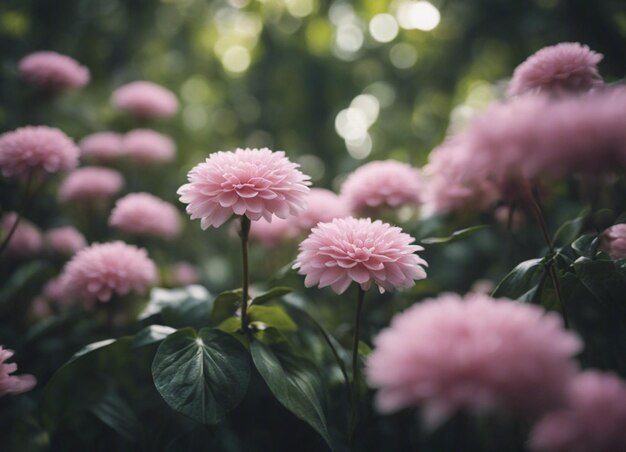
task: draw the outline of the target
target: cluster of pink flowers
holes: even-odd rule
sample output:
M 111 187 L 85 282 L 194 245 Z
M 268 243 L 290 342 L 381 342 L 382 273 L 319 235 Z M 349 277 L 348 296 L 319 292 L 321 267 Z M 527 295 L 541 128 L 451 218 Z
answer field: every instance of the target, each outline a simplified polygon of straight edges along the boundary
M 18 394 L 29 391 L 35 386 L 37 382 L 34 376 L 26 374 L 24 375 L 12 375 L 17 369 L 17 365 L 14 363 L 7 363 L 6 361 L 13 356 L 14 352 L 0 346 L 0 397 L 10 394 Z
M 614 225 L 603 232 L 601 236 L 600 247 L 613 259 L 621 259 L 626 258 L 626 224 L 623 223 Z
M 45 89 L 57 91 L 73 88 L 80 88 L 84 86 L 89 82 L 90 76 L 89 70 L 70 57 L 55 52 L 47 51 L 40 51 L 28 55 L 19 62 L 19 69 L 23 77 L 28 81 Z
M 109 199 L 121 190 L 124 185 L 124 180 L 121 174 L 117 171 L 112 169 L 101 167 L 82 167 L 69 174 L 64 180 L 59 188 L 59 199 L 63 202 L 89 202 Z
M 29 257 L 37 253 L 41 250 L 43 243 L 42 235 L 38 228 L 24 218 L 21 218 L 6 248 L 7 252 L 13 256 L 20 257 Z M 0 230 L 2 233 L 2 241 L 8 235 L 18 218 L 16 212 L 9 212 L 4 215 L 0 221 Z
M 181 227 L 178 211 L 172 204 L 168 203 L 157 197 L 148 193 L 131 193 L 118 200 L 109 217 L 109 224 L 114 227 L 126 233 L 136 235 L 145 235 L 158 237 L 166 239 L 173 239 L 180 233 Z
M 128 111 L 135 116 L 141 118 L 165 118 L 174 115 L 178 109 L 178 101 L 173 93 L 165 88 L 151 82 L 145 81 L 134 81 L 115 90 L 112 96 L 112 103 L 119 109 Z
M 118 158 L 124 154 L 122 135 L 114 132 L 99 132 L 87 136 L 82 139 L 79 144 L 82 156 L 89 157 L 97 161 L 102 162 L 113 160 Z
M 82 233 L 75 228 L 70 226 L 66 226 L 48 230 L 44 235 L 44 241 L 48 248 L 59 254 L 69 256 L 86 247 L 87 243 L 85 238 Z

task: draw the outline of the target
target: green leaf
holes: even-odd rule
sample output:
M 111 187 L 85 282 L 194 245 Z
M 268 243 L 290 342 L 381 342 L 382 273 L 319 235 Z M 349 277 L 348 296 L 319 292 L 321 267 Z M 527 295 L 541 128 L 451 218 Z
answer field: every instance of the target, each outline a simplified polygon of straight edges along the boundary
M 358 346 L 358 354 L 364 357 L 367 357 L 372 351 L 371 347 L 362 341 L 359 341 Z
M 218 325 L 217 329 L 230 334 L 234 333 L 241 330 L 241 321 L 240 317 L 233 316 L 226 319 Z
M 464 239 L 473 235 L 477 232 L 486 229 L 490 227 L 489 225 L 478 225 L 476 226 L 467 228 L 453 232 L 450 236 L 444 237 L 431 237 L 422 239 L 421 242 L 423 244 L 430 245 L 435 244 L 450 243 L 458 241 Z
M 45 277 L 45 271 L 50 267 L 43 261 L 34 261 L 19 266 L 15 272 L 9 277 L 8 281 L 3 281 L 1 290 L 0 291 L 0 304 L 6 303 L 14 299 L 22 290 L 32 286 L 37 286 L 36 280 L 41 279 L 43 275 Z
M 133 348 L 137 348 L 149 345 L 160 342 L 170 335 L 177 331 L 176 329 L 167 326 L 161 325 L 150 325 L 139 332 L 135 335 L 133 343 Z
M 495 297 L 505 297 L 522 301 L 529 302 L 533 301 L 536 296 L 540 291 L 545 271 L 542 258 L 537 258 L 522 262 L 518 265 L 508 274 L 504 278 L 495 289 L 492 295 Z
M 581 256 L 587 257 L 591 258 L 595 256 L 599 243 L 597 235 L 593 234 L 588 234 L 582 236 L 576 240 L 572 244 L 572 248 Z
M 553 243 L 557 246 L 564 246 L 569 244 L 576 240 L 580 233 L 588 213 L 588 209 L 585 209 L 577 218 L 567 221 L 560 226 L 553 238 Z
M 598 299 L 605 302 L 614 302 L 624 309 L 626 309 L 623 303 L 626 292 L 626 275 L 619 271 L 613 260 L 592 260 L 585 257 L 581 257 L 575 261 L 574 266 L 576 273 L 585 287 Z
M 210 293 L 204 287 L 197 285 L 193 285 L 185 288 L 173 289 L 154 288 L 151 292 L 149 303 L 139 317 L 140 320 L 159 315 L 164 323 L 169 326 L 179 328 L 190 326 L 195 327 L 201 327 L 209 324 L 213 303 Z
M 233 316 L 239 303 L 242 301 L 242 289 L 235 289 L 237 290 L 228 291 L 220 293 L 215 299 L 213 303 L 213 308 L 211 314 L 211 320 L 214 325 L 218 325 L 228 318 Z
M 197 333 L 191 328 L 185 328 L 167 337 L 159 346 L 152 365 L 152 372 L 155 386 L 168 405 L 176 411 L 186 415 L 199 422 L 211 425 L 219 422 L 225 415 L 239 404 L 245 395 L 250 379 L 250 362 L 246 351 L 238 341 L 229 335 L 216 329 L 204 328 Z
M 113 387 L 109 387 L 105 393 L 95 405 L 91 407 L 89 411 L 95 415 L 98 419 L 128 440 L 135 440 L 137 432 L 139 429 L 139 420 L 130 406 L 117 392 Z
M 307 423 L 320 434 L 332 449 L 333 443 L 327 424 L 327 416 L 325 411 L 324 392 L 321 379 L 314 364 L 307 360 L 296 356 L 292 353 L 281 352 L 254 339 L 251 343 L 251 353 L 254 364 L 265 382 L 278 401 L 296 416 Z
M 259 295 L 252 300 L 252 304 L 259 305 L 265 303 L 274 299 L 279 298 L 292 292 L 293 292 L 293 288 L 286 287 L 280 286 L 282 287 L 275 287 Z
M 262 327 L 273 327 L 281 331 L 292 332 L 298 330 L 297 326 L 290 316 L 283 308 L 276 306 L 260 306 L 252 305 L 248 310 L 249 319 L 251 324 L 260 323 Z

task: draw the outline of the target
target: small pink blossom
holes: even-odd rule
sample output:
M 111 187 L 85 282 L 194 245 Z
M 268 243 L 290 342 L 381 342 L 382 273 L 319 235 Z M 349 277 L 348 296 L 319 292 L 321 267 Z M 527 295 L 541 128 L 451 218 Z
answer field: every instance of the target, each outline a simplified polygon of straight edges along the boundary
M 88 202 L 109 199 L 121 190 L 124 185 L 124 181 L 122 175 L 117 171 L 106 167 L 85 167 L 75 170 L 66 177 L 59 188 L 59 199 L 63 202 L 70 202 L 74 201 L 83 202 Z
M 621 259 L 626 258 L 626 224 L 617 224 L 608 228 L 602 233 L 600 243 L 600 248 L 606 252 L 613 259 Z
M 395 316 L 390 327 L 382 331 L 374 340 L 375 348 L 367 362 L 367 377 L 370 385 L 379 389 L 375 402 L 378 412 L 391 413 L 406 407 L 422 405 L 427 423 L 434 426 L 461 409 L 475 411 L 502 410 L 520 416 L 532 416 L 560 405 L 564 401 L 566 385 L 577 371 L 572 357 L 582 349 L 582 343 L 578 337 L 563 328 L 561 317 L 554 313 L 547 313 L 539 307 L 506 299 L 494 299 L 486 295 L 473 293 L 464 297 L 454 294 L 447 294 L 415 304 L 403 313 Z
M 156 266 L 148 256 L 146 250 L 120 241 L 110 242 L 111 243 L 94 244 L 78 252 L 66 265 L 61 276 L 67 294 L 75 298 L 89 302 L 95 300 L 102 302 L 108 302 L 114 295 L 123 296 L 133 292 L 141 294 L 145 292 L 146 288 L 156 282 L 157 276 Z
M 577 43 L 564 42 L 556 45 L 543 48 L 531 56 L 516 68 L 509 86 L 509 94 L 514 96 L 529 93 L 544 93 L 556 96 L 560 96 L 588 90 L 603 83 L 596 65 L 603 59 L 603 55 L 590 50 L 588 46 Z
M 123 139 L 123 152 L 127 155 L 134 161 L 140 163 L 160 163 L 170 161 L 174 159 L 176 151 L 175 143 L 167 136 L 148 129 L 136 129 L 127 133 Z
M 427 266 L 426 262 L 414 252 L 424 249 L 417 245 L 411 245 L 416 239 L 404 233 L 400 228 L 391 226 L 378 220 L 349 218 L 336 219 L 331 222 L 318 224 L 301 244 L 294 268 L 299 269 L 299 274 L 306 275 L 305 286 L 310 287 L 317 285 L 324 287 L 330 286 L 335 293 L 342 294 L 354 280 L 364 290 L 368 290 L 372 283 L 377 284 L 381 292 L 398 288 L 408 288 L 414 286 L 414 280 L 425 279 L 426 273 L 422 266 Z
M 0 135 L 0 167 L 5 177 L 25 176 L 33 172 L 42 172 L 53 173 L 70 170 L 76 167 L 78 163 L 79 150 L 73 141 L 59 129 L 43 126 L 26 126 Z
M 145 235 L 159 237 L 165 239 L 172 239 L 179 235 L 181 230 L 180 220 L 178 211 L 176 207 L 149 193 L 131 193 L 118 200 L 109 217 L 109 224 L 114 227 L 126 233 L 136 235 Z
M 69 226 L 48 230 L 44 235 L 44 240 L 47 246 L 52 250 L 63 255 L 72 255 L 81 249 L 85 248 L 87 245 L 85 238 L 76 228 Z
M 298 227 L 295 223 L 295 218 L 292 217 L 287 219 L 274 218 L 271 223 L 263 218 L 260 219 L 251 223 L 250 234 L 250 239 L 259 242 L 267 248 L 271 248 L 278 245 L 282 242 L 293 239 L 298 235 L 300 231 Z
M 565 408 L 547 414 L 533 429 L 530 436 L 530 445 L 532 450 L 539 452 L 617 452 L 626 450 L 626 383 L 614 374 L 591 371 L 585 371 L 578 376 L 569 384 L 567 404 Z
M 124 150 L 123 146 L 122 135 L 114 132 L 99 132 L 87 136 L 82 139 L 79 144 L 82 156 L 89 157 L 101 162 L 110 161 L 120 157 L 124 155 Z
M 40 230 L 27 220 L 23 218 L 21 218 L 6 248 L 7 253 L 13 256 L 20 257 L 29 257 L 38 253 L 42 249 L 43 241 Z M 0 222 L 1 241 L 5 238 L 12 228 L 17 218 L 17 214 L 13 212 L 9 212 L 4 215 Z
M 174 115 L 178 109 L 178 101 L 175 95 L 170 91 L 163 87 L 151 82 L 145 81 L 136 81 L 121 87 L 114 91 L 112 98 L 112 103 L 118 108 L 129 112 L 135 116 L 141 118 L 165 118 Z
M 175 284 L 179 285 L 184 286 L 195 284 L 199 281 L 199 275 L 198 268 L 192 264 L 184 261 L 180 261 L 175 263 L 172 267 L 172 274 Z
M 318 188 L 312 188 L 307 199 L 307 206 L 303 212 L 294 217 L 294 221 L 303 232 L 309 233 L 312 228 L 320 222 L 329 222 L 336 218 L 342 218 L 350 216 L 350 212 L 343 198 L 329 190 Z
M 71 57 L 50 51 L 40 51 L 29 54 L 19 62 L 19 70 L 23 77 L 29 82 L 49 90 L 55 91 L 59 91 L 72 88 L 82 88 L 89 82 L 90 76 L 89 70 Z
M 179 188 L 180 201 L 187 204 L 187 211 L 193 219 L 201 219 L 201 229 L 206 229 L 210 226 L 218 227 L 228 220 L 233 214 L 246 216 L 254 222 L 262 217 L 271 222 L 273 215 L 283 219 L 299 214 L 306 206 L 306 199 L 310 191 L 308 187 L 310 178 L 298 170 L 298 165 L 289 161 L 282 150 L 275 152 L 265 149 L 238 149 L 226 152 L 220 151 L 212 154 L 204 162 L 199 164 L 188 173 L 188 183 Z
M 13 363 L 6 363 L 7 360 L 12 357 L 14 353 L 12 350 L 6 349 L 0 346 L 0 397 L 10 394 L 20 394 L 31 390 L 35 386 L 37 382 L 34 376 L 26 374 L 22 375 L 12 375 L 17 369 L 17 364 Z

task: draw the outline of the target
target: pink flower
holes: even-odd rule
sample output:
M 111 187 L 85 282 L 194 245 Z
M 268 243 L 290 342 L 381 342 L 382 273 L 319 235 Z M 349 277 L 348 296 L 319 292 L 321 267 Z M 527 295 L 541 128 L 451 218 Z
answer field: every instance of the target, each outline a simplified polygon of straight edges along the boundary
M 179 285 L 185 286 L 197 283 L 199 279 L 199 276 L 197 267 L 188 262 L 181 261 L 175 263 L 172 267 L 172 271 L 174 282 Z
M 422 201 L 421 195 L 423 187 L 421 183 L 419 171 L 407 164 L 392 160 L 370 162 L 360 167 L 347 178 L 341 189 L 341 195 L 345 200 L 349 208 L 353 211 L 364 211 L 372 208 L 385 207 L 395 208 L 403 205 L 418 206 Z
M 79 168 L 68 175 L 62 183 L 59 189 L 59 199 L 63 202 L 69 202 L 74 201 L 85 202 L 105 200 L 110 198 L 121 190 L 124 184 L 124 180 L 119 172 L 108 168 L 98 167 L 94 167 Z
M 112 102 L 117 108 L 128 111 L 135 116 L 141 118 L 162 118 L 169 117 L 175 114 L 178 108 L 178 101 L 173 93 L 165 88 L 151 82 L 145 81 L 136 81 L 121 87 L 114 91 L 112 98 Z
M 23 58 L 19 63 L 19 69 L 23 77 L 28 81 L 49 90 L 58 91 L 73 88 L 80 88 L 84 86 L 89 82 L 90 76 L 89 70 L 70 57 L 55 52 L 47 51 L 41 51 L 32 53 Z
M 368 290 L 372 282 L 379 286 L 380 291 L 412 287 L 415 280 L 424 279 L 426 274 L 422 266 L 427 266 L 426 262 L 414 253 L 424 248 L 417 245 L 410 245 L 416 240 L 399 229 L 377 220 L 373 222 L 369 219 L 357 219 L 349 217 L 318 224 L 301 244 L 294 268 L 298 268 L 300 274 L 305 275 L 305 287 L 311 287 L 317 284 L 321 287 L 330 286 L 337 295 L 343 293 L 354 280 L 364 290 Z
M 516 231 L 520 229 L 526 222 L 526 218 L 522 209 L 517 208 L 511 213 L 511 207 L 507 205 L 503 205 L 494 210 L 494 214 L 495 220 L 499 223 L 502 228 L 507 228 L 510 221 L 511 230 Z
M 86 247 L 87 243 L 84 237 L 76 228 L 69 226 L 52 229 L 47 231 L 44 236 L 44 240 L 47 246 L 52 250 L 63 255 L 71 255 Z
M 533 428 L 530 438 L 530 445 L 532 450 L 544 452 L 618 452 L 626 450 L 626 383 L 613 374 L 593 371 L 585 371 L 578 376 L 569 384 L 567 404 L 565 408 L 548 414 Z
M 312 228 L 320 222 L 329 222 L 336 218 L 342 218 L 350 216 L 350 212 L 343 198 L 328 190 L 319 188 L 312 188 L 307 199 L 307 205 L 304 211 L 294 218 L 295 222 L 301 230 L 308 234 Z
M 107 303 L 114 295 L 124 296 L 132 292 L 139 293 L 144 293 L 146 288 L 156 282 L 157 276 L 155 264 L 148 256 L 146 250 L 118 241 L 108 243 L 94 244 L 78 252 L 66 265 L 62 274 L 63 282 L 68 295 L 87 301 L 96 300 Z
M 124 154 L 124 150 L 122 144 L 122 137 L 120 134 L 113 132 L 99 132 L 87 136 L 80 141 L 79 145 L 82 155 L 87 157 L 91 157 L 98 161 L 109 161 L 118 158 Z
M 603 59 L 603 55 L 590 50 L 588 46 L 577 43 L 566 42 L 543 48 L 531 56 L 516 68 L 509 86 L 509 94 L 513 96 L 528 93 L 544 93 L 556 96 L 560 96 L 588 90 L 603 83 L 596 65 Z
M 238 149 L 226 152 L 220 151 L 212 154 L 204 162 L 199 164 L 188 173 L 188 183 L 179 188 L 180 201 L 187 204 L 187 211 L 193 219 L 201 219 L 201 229 L 206 229 L 210 226 L 219 227 L 233 214 L 246 216 L 251 220 L 255 221 L 262 217 L 271 222 L 273 215 L 285 219 L 304 210 L 309 192 L 309 178 L 297 169 L 299 165 L 293 163 L 287 159 L 283 151 L 274 152 L 263 147 L 263 149 Z
M 49 280 L 43 287 L 42 294 L 46 299 L 63 304 L 68 301 L 68 296 L 64 279 L 61 277 L 57 277 Z
M 148 193 L 131 193 L 118 200 L 109 218 L 109 224 L 114 227 L 126 233 L 136 235 L 145 235 L 159 237 L 165 239 L 171 239 L 180 234 L 181 226 L 178 212 L 175 206 L 166 202 L 159 198 Z
M 29 257 L 36 254 L 41 250 L 43 241 L 40 231 L 31 223 L 22 217 L 8 244 L 6 250 L 10 255 L 18 257 Z M 17 214 L 13 212 L 5 213 L 0 222 L 0 228 L 3 240 L 12 228 L 17 218 Z
M 559 314 L 545 312 L 537 306 L 519 303 L 508 299 L 494 299 L 484 294 L 469 294 L 464 297 L 449 293 L 414 305 L 403 313 L 394 317 L 390 327 L 382 331 L 374 340 L 375 349 L 367 361 L 367 375 L 370 386 L 380 388 L 375 401 L 377 410 L 383 413 L 390 413 L 409 406 L 422 405 L 427 423 L 433 426 L 444 420 L 461 408 L 474 411 L 503 410 L 522 416 L 536 414 L 559 405 L 564 399 L 564 389 L 576 370 L 572 357 L 581 350 L 582 344 L 578 337 L 564 329 Z
M 123 143 L 123 151 L 134 161 L 140 163 L 157 163 L 170 161 L 175 157 L 176 147 L 173 141 L 167 136 L 148 129 L 136 129 L 129 132 L 124 136 Z
M 18 394 L 29 391 L 36 385 L 36 380 L 34 376 L 25 374 L 17 376 L 12 374 L 17 370 L 17 365 L 14 363 L 6 363 L 7 360 L 12 357 L 14 353 L 12 350 L 6 349 L 0 346 L 0 397 L 9 394 Z
M 263 218 L 260 219 L 251 223 L 250 234 L 250 239 L 261 243 L 266 247 L 271 248 L 278 245 L 282 242 L 296 237 L 300 231 L 294 220 L 294 217 L 286 219 L 274 218 L 271 223 Z
M 48 173 L 71 170 L 77 166 L 79 153 L 78 148 L 70 138 L 58 129 L 45 126 L 26 126 L 0 135 L 0 167 L 4 176 L 9 177 L 26 175 L 35 171 L 44 171 Z
M 626 224 L 617 224 L 608 228 L 602 233 L 600 243 L 600 248 L 606 252 L 613 259 L 619 259 L 626 258 Z

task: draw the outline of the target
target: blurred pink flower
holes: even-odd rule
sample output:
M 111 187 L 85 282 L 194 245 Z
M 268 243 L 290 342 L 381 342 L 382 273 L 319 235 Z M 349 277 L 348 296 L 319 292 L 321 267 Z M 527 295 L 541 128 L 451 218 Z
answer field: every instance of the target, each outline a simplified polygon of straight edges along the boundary
M 304 211 L 294 217 L 294 221 L 303 232 L 309 233 L 312 228 L 320 222 L 328 222 L 336 218 L 342 218 L 350 216 L 350 212 L 343 198 L 331 191 L 319 188 L 311 188 L 309 196 L 307 198 L 307 205 Z
M 578 376 L 569 384 L 567 405 L 563 409 L 549 413 L 533 428 L 530 437 L 531 450 L 541 452 L 618 452 L 626 450 L 626 383 L 615 374 L 592 371 L 585 371 Z
M 89 157 L 101 162 L 113 160 L 124 155 L 124 151 L 122 143 L 122 135 L 114 132 L 99 132 L 87 136 L 82 139 L 79 144 L 82 156 Z
M 9 177 L 26 175 L 34 171 L 44 171 L 48 173 L 53 173 L 70 170 L 76 167 L 78 163 L 79 150 L 73 141 L 59 129 L 43 126 L 26 126 L 0 135 L 0 167 L 4 176 Z
M 422 194 L 423 186 L 420 179 L 419 171 L 407 164 L 392 160 L 374 161 L 357 168 L 346 180 L 341 187 L 341 194 L 350 209 L 354 212 L 361 212 L 373 208 L 381 207 L 418 206 L 422 201 Z
M 66 288 L 65 283 L 63 278 L 59 276 L 55 278 L 50 279 L 43 287 L 42 294 L 46 299 L 63 304 L 68 301 L 68 297 Z
M 156 282 L 157 276 L 156 266 L 148 256 L 146 250 L 120 241 L 110 242 L 111 243 L 94 244 L 80 251 L 66 264 L 61 277 L 68 295 L 86 301 L 97 300 L 101 302 L 108 302 L 113 295 L 123 296 L 131 292 L 144 293 L 147 287 Z
M 37 296 L 31 301 L 30 308 L 30 314 L 34 319 L 39 320 L 49 317 L 54 314 L 49 302 L 47 299 L 41 296 Z
M 7 360 L 12 357 L 14 353 L 12 350 L 6 349 L 0 346 L 0 397 L 9 394 L 18 394 L 29 391 L 35 386 L 37 382 L 34 376 L 26 374 L 22 375 L 10 375 L 17 370 L 17 364 L 13 363 L 6 363 Z
M 286 219 L 274 218 L 271 223 L 263 218 L 260 219 L 251 223 L 250 234 L 250 239 L 259 242 L 266 247 L 270 248 L 280 244 L 282 242 L 296 237 L 300 231 L 298 227 L 295 223 L 295 218 L 293 217 Z
M 556 45 L 543 48 L 531 56 L 516 68 L 509 86 L 509 95 L 519 95 L 527 93 L 542 93 L 559 96 L 588 90 L 603 83 L 596 65 L 603 59 L 603 55 L 590 50 L 588 46 L 577 43 L 564 42 Z
M 520 229 L 526 222 L 526 218 L 523 210 L 519 208 L 515 208 L 511 216 L 511 207 L 507 205 L 503 205 L 495 209 L 494 214 L 495 219 L 501 227 L 506 229 L 509 225 L 509 220 L 511 224 L 511 230 L 516 231 Z
M 67 202 L 76 201 L 85 202 L 109 199 L 121 190 L 124 184 L 123 176 L 117 171 L 106 167 L 85 167 L 77 169 L 69 174 L 64 180 L 59 188 L 59 199 L 63 202 Z
M 162 118 L 169 117 L 175 114 L 178 109 L 178 101 L 173 93 L 167 89 L 154 83 L 146 81 L 134 81 L 115 90 L 112 96 L 112 102 L 117 108 L 128 111 L 135 116 L 141 118 Z
M 600 248 L 608 254 L 613 259 L 619 259 L 626 258 L 626 224 L 617 224 L 608 228 L 602 233 L 600 243 Z
M 190 263 L 184 261 L 180 261 L 175 263 L 172 267 L 172 273 L 174 282 L 179 285 L 184 286 L 195 284 L 199 281 L 199 277 L 198 268 Z
M 44 235 L 44 240 L 47 246 L 52 250 L 60 254 L 69 256 L 86 247 L 87 243 L 84 236 L 75 228 L 71 226 L 65 226 L 46 231 Z
M 7 245 L 6 250 L 8 254 L 18 257 L 29 257 L 39 252 L 42 248 L 43 240 L 39 229 L 27 220 L 22 217 L 16 229 Z M 0 221 L 0 229 L 3 240 L 10 231 L 14 224 L 17 218 L 17 214 L 13 212 L 5 213 Z
M 426 262 L 414 253 L 423 249 L 417 245 L 410 245 L 416 240 L 398 228 L 377 220 L 373 222 L 369 219 L 357 219 L 350 217 L 337 219 L 327 223 L 321 223 L 312 229 L 311 233 L 300 245 L 300 252 L 293 267 L 299 269 L 299 274 L 306 275 L 305 286 L 310 287 L 317 285 L 324 287 L 330 286 L 335 293 L 342 294 L 353 280 L 364 290 L 368 290 L 372 283 L 378 284 L 380 291 L 412 287 L 415 280 L 424 279 L 427 275 L 422 266 L 427 266 Z
M 206 229 L 210 226 L 219 227 L 233 214 L 246 216 L 251 220 L 257 220 L 262 217 L 271 222 L 273 215 L 283 219 L 299 214 L 306 206 L 306 199 L 310 191 L 308 187 L 310 178 L 297 169 L 298 165 L 290 162 L 283 151 L 274 152 L 266 148 L 261 149 L 238 149 L 226 152 L 222 151 L 211 154 L 206 161 L 195 166 L 188 174 L 188 183 L 179 188 L 180 201 L 187 204 L 187 211 L 193 219 L 201 219 L 201 229 Z
M 473 411 L 502 410 L 521 416 L 534 415 L 558 406 L 564 401 L 566 385 L 576 372 L 573 356 L 582 349 L 582 343 L 578 337 L 563 328 L 561 317 L 554 313 L 547 313 L 539 307 L 505 299 L 494 299 L 484 294 L 469 294 L 464 297 L 449 293 L 416 304 L 393 318 L 390 327 L 382 331 L 374 340 L 375 348 L 367 362 L 367 376 L 370 385 L 379 389 L 375 402 L 378 412 L 391 413 L 406 407 L 421 405 L 428 425 L 435 426 L 461 408 Z
M 179 235 L 181 230 L 181 226 L 178 212 L 176 207 L 151 194 L 142 192 L 140 193 L 131 193 L 118 200 L 109 217 L 109 224 L 114 227 L 126 233 L 136 235 L 145 235 L 159 237 L 165 239 L 172 239 Z
M 157 163 L 172 161 L 176 152 L 176 147 L 174 142 L 167 136 L 148 129 L 136 129 L 127 133 L 123 139 L 123 151 L 134 161 L 140 163 Z
M 89 70 L 71 57 L 50 51 L 38 51 L 30 54 L 24 57 L 19 63 L 19 70 L 23 77 L 28 81 L 43 88 L 56 91 L 74 88 L 80 88 L 84 86 L 89 82 L 90 76 Z

